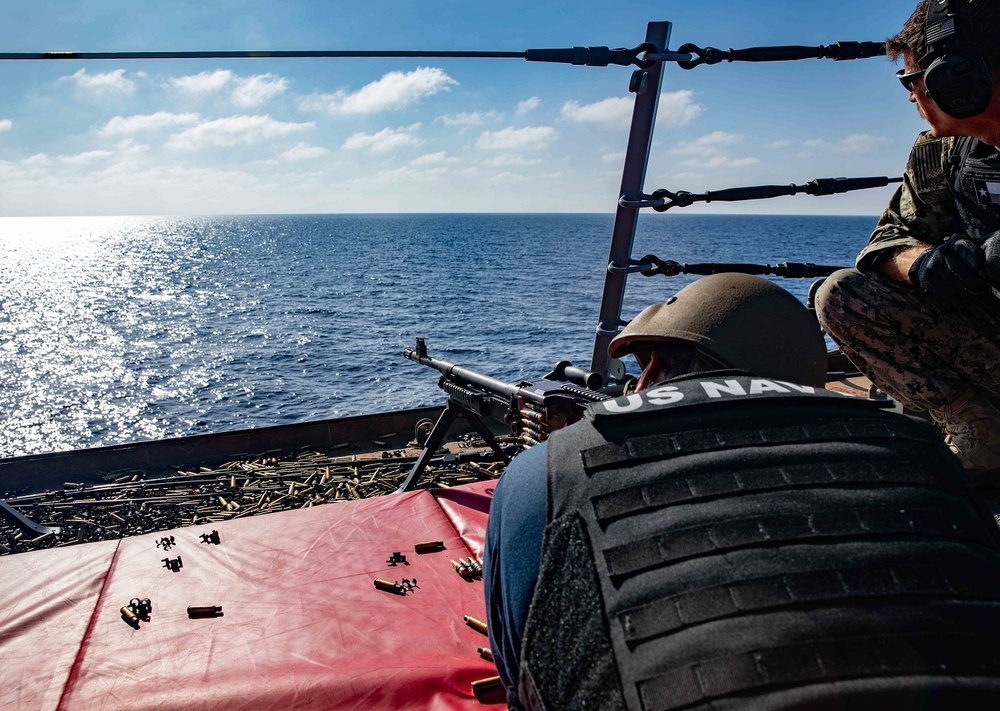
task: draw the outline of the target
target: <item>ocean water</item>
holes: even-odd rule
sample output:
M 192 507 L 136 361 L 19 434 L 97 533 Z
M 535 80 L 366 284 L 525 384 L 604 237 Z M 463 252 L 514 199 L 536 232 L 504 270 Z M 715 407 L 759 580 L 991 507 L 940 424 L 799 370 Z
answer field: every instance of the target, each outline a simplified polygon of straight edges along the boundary
M 560 359 L 589 364 L 613 221 L 610 215 L 476 215 L 329 215 L 130 218 L 1 218 L 0 236 L 0 457 L 4 457 L 377 412 L 444 402 L 434 372 L 402 358 L 402 349 L 425 336 L 431 355 L 507 380 L 541 377 Z M 641 216 L 633 255 L 653 254 L 681 262 L 807 262 L 849 266 L 875 224 L 875 217 L 645 215 Z M 628 319 L 650 302 L 666 299 L 694 277 L 654 278 L 630 276 L 623 314 Z M 804 301 L 811 280 L 776 280 Z

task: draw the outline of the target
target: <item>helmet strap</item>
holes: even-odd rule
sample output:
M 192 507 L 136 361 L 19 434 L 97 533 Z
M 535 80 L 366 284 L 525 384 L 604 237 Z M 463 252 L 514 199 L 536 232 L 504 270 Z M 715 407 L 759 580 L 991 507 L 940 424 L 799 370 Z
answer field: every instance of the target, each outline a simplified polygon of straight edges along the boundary
M 642 372 L 635 386 L 635 391 L 640 392 L 646 389 L 649 385 L 657 383 L 664 379 L 661 366 L 659 352 L 653 349 L 650 354 L 648 363 Z

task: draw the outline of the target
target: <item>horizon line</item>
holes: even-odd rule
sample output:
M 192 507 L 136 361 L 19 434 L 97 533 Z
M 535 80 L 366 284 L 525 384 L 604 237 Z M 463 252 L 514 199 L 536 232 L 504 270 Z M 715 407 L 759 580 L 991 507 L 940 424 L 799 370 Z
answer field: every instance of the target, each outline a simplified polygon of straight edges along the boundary
M 272 212 L 250 213 L 160 213 L 96 214 L 0 215 L 0 219 L 83 219 L 106 218 L 181 218 L 204 217 L 247 217 L 340 216 L 385 216 L 441 216 L 446 215 L 520 216 L 524 215 L 543 216 L 602 216 L 614 218 L 615 214 L 610 212 L 532 211 L 510 211 L 488 212 Z M 808 213 L 732 213 L 698 212 L 687 211 L 669 213 L 673 217 L 683 216 L 748 217 L 807 217 L 866 218 L 876 219 L 880 216 L 874 214 Z

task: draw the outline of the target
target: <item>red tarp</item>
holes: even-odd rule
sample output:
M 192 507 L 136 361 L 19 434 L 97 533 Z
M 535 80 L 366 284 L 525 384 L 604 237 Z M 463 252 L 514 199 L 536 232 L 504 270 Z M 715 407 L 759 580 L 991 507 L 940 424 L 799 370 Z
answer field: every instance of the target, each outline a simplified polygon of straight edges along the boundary
M 495 675 L 495 667 L 478 656 L 476 646 L 488 646 L 486 638 L 464 624 L 463 615 L 485 619 L 482 582 L 467 582 L 457 575 L 449 560 L 481 554 L 492 481 L 457 488 L 415 492 L 285 512 L 122 539 L 0 558 L 0 708 L 7 709 L 266 709 L 348 709 L 361 708 L 484 709 L 471 693 L 471 682 Z M 135 631 L 122 620 L 119 610 L 133 598 L 151 598 L 152 618 Z M 415 578 L 419 587 L 403 597 L 374 588 L 375 577 L 395 581 Z M 222 605 L 223 618 L 187 619 L 187 606 Z M 446 551 L 415 555 L 414 543 L 443 540 Z M 218 529 L 221 545 L 201 544 L 200 534 Z M 395 550 L 403 553 L 410 564 L 391 567 L 385 563 Z M 181 556 L 183 566 L 176 574 L 163 566 L 163 559 Z M 177 544 L 166 553 L 155 544 L 164 535 L 173 535 Z

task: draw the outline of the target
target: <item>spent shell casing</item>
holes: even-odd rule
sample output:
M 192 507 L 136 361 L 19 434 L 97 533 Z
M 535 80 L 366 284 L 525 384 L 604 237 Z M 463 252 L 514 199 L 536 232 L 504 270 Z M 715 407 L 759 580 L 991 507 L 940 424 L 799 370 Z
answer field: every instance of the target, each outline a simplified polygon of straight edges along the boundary
M 405 592 L 399 584 L 395 582 L 376 578 L 373 583 L 377 589 L 398 594 L 405 594 Z
M 492 696 L 502 690 L 503 686 L 499 676 L 494 676 L 472 682 L 472 690 L 477 699 L 482 703 L 488 703 L 495 701 Z
M 123 620 L 132 627 L 139 630 L 139 625 L 140 619 L 133 609 L 127 605 L 120 608 L 120 613 Z
M 187 607 L 187 612 L 189 619 L 204 619 L 222 617 L 224 614 L 221 606 L 191 606 Z
M 414 549 L 416 553 L 421 554 L 440 551 L 445 549 L 445 544 L 441 541 L 430 541 L 432 542 L 427 542 L 415 544 Z
M 484 659 L 491 662 L 493 661 L 493 657 L 492 653 L 490 649 L 486 647 L 478 647 L 477 650 L 480 656 Z
M 467 626 L 484 635 L 488 635 L 487 623 L 471 616 L 465 615 L 464 620 Z

